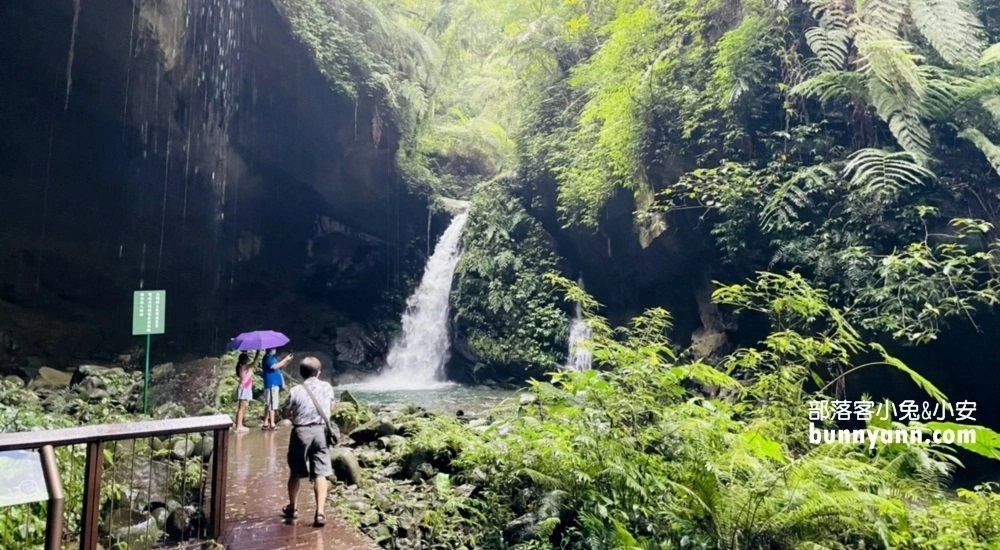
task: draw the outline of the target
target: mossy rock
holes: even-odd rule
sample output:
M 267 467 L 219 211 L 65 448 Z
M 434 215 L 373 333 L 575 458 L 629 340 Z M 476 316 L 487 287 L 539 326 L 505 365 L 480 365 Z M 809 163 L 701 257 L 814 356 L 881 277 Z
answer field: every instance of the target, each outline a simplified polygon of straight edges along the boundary
M 340 396 L 339 401 L 345 403 L 349 403 L 360 409 L 362 406 L 360 402 L 351 394 L 349 390 L 344 390 Z
M 74 373 L 61 371 L 48 367 L 41 367 L 38 372 L 38 377 L 36 381 L 40 385 L 55 387 L 65 387 L 70 385 Z
M 342 448 L 338 448 L 330 450 L 331 461 L 333 469 L 333 475 L 337 480 L 349 485 L 362 486 L 363 482 L 362 472 L 356 456 L 350 449 Z

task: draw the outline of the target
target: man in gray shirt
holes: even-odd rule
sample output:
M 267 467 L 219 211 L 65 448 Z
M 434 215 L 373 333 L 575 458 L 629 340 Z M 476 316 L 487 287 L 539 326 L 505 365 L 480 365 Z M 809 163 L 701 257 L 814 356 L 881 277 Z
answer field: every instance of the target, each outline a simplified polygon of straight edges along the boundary
M 325 524 L 325 504 L 327 492 L 327 477 L 333 473 L 327 444 L 326 423 L 334 402 L 334 391 L 330 384 L 319 379 L 321 364 L 317 358 L 310 356 L 301 361 L 299 369 L 304 382 L 290 391 L 284 405 L 284 416 L 292 421 L 293 427 L 290 438 L 287 460 L 291 472 L 288 483 L 289 504 L 283 510 L 284 517 L 290 520 L 297 517 L 296 502 L 301 479 L 307 477 L 314 482 L 316 509 L 314 526 L 321 527 Z M 317 410 L 308 392 L 311 392 L 321 410 Z

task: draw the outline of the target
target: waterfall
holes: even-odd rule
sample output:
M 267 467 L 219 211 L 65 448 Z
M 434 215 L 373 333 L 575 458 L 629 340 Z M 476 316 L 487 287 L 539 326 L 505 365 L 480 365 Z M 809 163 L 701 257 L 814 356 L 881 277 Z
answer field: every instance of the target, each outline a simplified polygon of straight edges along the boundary
M 568 343 L 568 358 L 564 369 L 581 372 L 591 369 L 592 364 L 592 354 L 591 350 L 579 344 L 583 341 L 588 341 L 592 336 L 592 328 L 585 322 L 583 318 L 581 305 L 577 302 L 574 312 L 574 316 L 571 320 L 570 325 L 570 333 Z M 578 286 L 583 287 L 583 282 L 581 279 Z
M 436 244 L 417 290 L 407 299 L 407 307 L 402 319 L 402 330 L 391 344 L 387 359 L 387 367 L 376 377 L 352 387 L 376 391 L 389 390 L 412 390 L 429 389 L 448 384 L 444 377 L 443 368 L 449 357 L 449 300 L 454 272 L 460 257 L 459 245 L 466 219 L 466 214 L 458 214 Z

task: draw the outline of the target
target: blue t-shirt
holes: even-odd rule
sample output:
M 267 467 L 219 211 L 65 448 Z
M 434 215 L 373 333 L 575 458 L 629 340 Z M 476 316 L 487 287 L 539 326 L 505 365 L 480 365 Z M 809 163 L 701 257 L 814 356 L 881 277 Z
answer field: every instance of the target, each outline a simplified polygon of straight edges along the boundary
M 283 387 L 284 383 L 282 371 L 279 369 L 274 368 L 278 361 L 275 356 L 268 354 L 263 360 L 263 376 L 265 389 L 273 387 Z

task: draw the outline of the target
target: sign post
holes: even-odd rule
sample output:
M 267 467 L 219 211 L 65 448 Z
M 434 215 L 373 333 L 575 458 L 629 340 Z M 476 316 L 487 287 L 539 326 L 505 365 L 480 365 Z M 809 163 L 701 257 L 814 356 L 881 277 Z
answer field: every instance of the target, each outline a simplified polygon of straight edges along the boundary
M 143 414 L 148 414 L 148 402 L 150 371 L 150 360 L 149 356 L 150 344 L 150 334 L 163 334 L 165 329 L 165 300 L 166 292 L 162 290 L 134 291 L 132 325 L 132 335 L 146 335 L 144 383 Z

